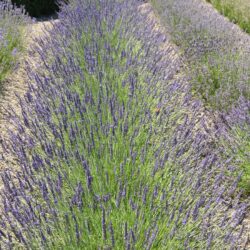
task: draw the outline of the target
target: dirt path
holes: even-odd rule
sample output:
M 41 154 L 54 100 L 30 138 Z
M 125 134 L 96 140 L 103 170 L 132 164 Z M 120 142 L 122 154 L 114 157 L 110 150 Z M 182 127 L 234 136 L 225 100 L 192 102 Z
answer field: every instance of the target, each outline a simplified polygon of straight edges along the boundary
M 35 52 L 32 47 L 35 43 L 35 39 L 43 36 L 48 35 L 45 30 L 49 30 L 53 28 L 53 23 L 57 22 L 57 20 L 52 21 L 46 21 L 36 22 L 31 24 L 27 28 L 27 35 L 25 43 L 26 51 L 25 55 L 21 58 L 18 66 L 14 72 L 10 75 L 6 81 L 5 86 L 5 93 L 1 96 L 0 105 L 0 142 L 8 140 L 8 129 L 13 129 L 13 126 L 10 122 L 7 115 L 6 115 L 8 110 L 13 109 L 15 113 L 20 114 L 20 108 L 18 100 L 17 95 L 21 97 L 24 95 L 27 89 L 28 76 L 25 70 L 26 62 L 32 70 L 39 70 L 39 58 Z M 2 146 L 0 143 L 0 172 L 8 167 L 15 165 L 15 161 L 12 156 L 5 153 Z M 0 180 L 0 187 L 1 185 L 1 178 Z

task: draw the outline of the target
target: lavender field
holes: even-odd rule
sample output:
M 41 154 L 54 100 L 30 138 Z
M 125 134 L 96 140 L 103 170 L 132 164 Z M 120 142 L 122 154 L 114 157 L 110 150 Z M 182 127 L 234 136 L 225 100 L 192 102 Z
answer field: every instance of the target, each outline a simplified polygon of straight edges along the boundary
M 13 92 L 14 105 L 10 102 L 2 105 L 5 128 L 1 129 L 0 196 L 0 249 L 84 249 L 88 250 L 153 249 L 167 250 L 202 249 L 249 249 L 250 225 L 249 203 L 250 187 L 250 81 L 250 36 L 221 15 L 204 0 L 154 0 L 146 2 L 137 0 L 72 0 L 67 3 L 61 3 L 57 20 L 42 23 L 44 28 L 35 36 L 27 49 L 20 50 L 13 62 L 12 75 L 18 75 L 19 61 L 25 61 L 22 67 L 24 74 L 23 87 L 25 91 L 19 91 L 18 83 Z M 38 24 L 35 19 L 31 20 L 22 10 L 4 2 L 8 7 L 7 14 L 0 12 L 0 31 L 6 15 L 15 18 L 9 18 L 10 22 L 18 21 L 7 25 L 23 32 L 15 46 L 11 46 L 10 55 L 16 55 L 16 47 L 25 43 L 25 30 Z M 4 86 L 9 85 L 5 76 L 0 83 Z M 6 98 L 7 93 L 2 93 L 2 99 Z M 0 42 L 7 40 L 0 36 Z

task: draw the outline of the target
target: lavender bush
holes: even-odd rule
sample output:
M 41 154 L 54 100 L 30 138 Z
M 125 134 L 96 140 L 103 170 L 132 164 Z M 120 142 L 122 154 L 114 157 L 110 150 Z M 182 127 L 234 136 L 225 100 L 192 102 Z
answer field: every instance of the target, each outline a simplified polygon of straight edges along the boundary
M 231 157 L 231 163 L 239 166 L 242 172 L 242 176 L 241 180 L 239 184 L 242 189 L 243 187 L 245 198 L 249 197 L 250 193 L 250 154 L 249 156 L 250 148 L 250 143 L 249 145 L 250 140 L 249 136 L 250 126 L 250 103 L 248 99 L 241 98 L 232 109 L 229 114 L 223 114 L 225 123 L 224 127 L 226 131 L 223 133 L 222 140 L 222 145 L 226 150 L 226 154 Z
M 227 117 L 224 121 L 230 117 L 231 121 L 227 121 L 227 133 L 226 137 L 234 137 L 234 143 L 223 141 L 222 145 L 230 151 L 233 147 L 237 165 L 242 161 L 242 152 L 248 152 L 249 148 L 248 143 L 248 137 L 250 125 L 249 120 L 250 112 L 248 102 L 250 95 L 249 83 L 250 81 L 250 63 L 249 59 L 250 47 L 250 37 L 233 24 L 228 21 L 217 13 L 213 8 L 204 1 L 192 0 L 178 0 L 174 1 L 170 0 L 165 1 L 157 0 L 152 1 L 154 6 L 168 30 L 172 34 L 174 42 L 181 48 L 186 59 L 187 69 L 186 74 L 190 76 L 194 92 L 199 95 L 211 112 L 221 113 L 223 117 Z M 245 190 L 249 190 L 249 157 L 243 157 L 245 162 L 242 167 L 238 168 L 244 172 L 243 177 L 244 180 L 242 184 Z M 242 99 L 246 103 L 242 106 Z M 237 141 L 243 142 L 238 145 Z M 240 110 L 244 106 L 244 111 Z
M 227 21 L 221 16 L 209 5 L 203 1 L 195 0 L 179 0 L 175 1 L 169 0 L 165 1 L 157 0 L 152 1 L 152 2 L 173 37 L 174 42 L 181 47 L 189 65 L 189 70 L 192 77 L 194 89 L 209 105 L 217 109 L 223 110 L 227 110 L 242 96 L 249 98 L 249 71 L 250 65 L 249 56 L 250 46 L 249 48 L 250 40 L 249 35 L 245 34 L 233 24 Z
M 58 17 L 64 22 L 56 23 L 48 38 L 37 39 L 39 45 L 36 49 L 43 63 L 43 71 L 32 72 L 27 68 L 30 80 L 29 87 L 24 99 L 19 98 L 22 111 L 21 115 L 10 113 L 10 118 L 16 126 L 16 131 L 9 131 L 10 143 L 3 143 L 6 154 L 10 152 L 16 156 L 20 169 L 8 170 L 2 174 L 4 188 L 1 194 L 3 212 L 1 216 L 0 246 L 5 249 L 175 249 L 215 249 L 223 245 L 227 249 L 237 247 L 242 241 L 243 228 L 241 222 L 245 214 L 246 204 L 241 203 L 235 191 L 239 179 L 231 178 L 224 173 L 228 171 L 234 172 L 225 159 L 219 157 L 220 152 L 211 138 L 218 132 L 215 127 L 207 127 L 205 118 L 202 114 L 202 103 L 192 98 L 189 85 L 184 78 L 174 78 L 182 65 L 181 61 L 172 59 L 173 49 L 161 49 L 168 37 L 159 31 L 152 31 L 155 23 L 139 10 L 141 4 L 137 1 L 119 1 L 99 0 L 95 1 L 75 0 L 68 6 L 63 8 Z
M 6 1 L 1 1 L 0 4 L 0 89 L 2 89 L 2 83 L 8 74 L 15 64 L 17 60 L 17 56 L 23 49 L 24 25 L 28 23 L 28 18 L 24 14 L 23 9 L 14 8 L 11 4 Z

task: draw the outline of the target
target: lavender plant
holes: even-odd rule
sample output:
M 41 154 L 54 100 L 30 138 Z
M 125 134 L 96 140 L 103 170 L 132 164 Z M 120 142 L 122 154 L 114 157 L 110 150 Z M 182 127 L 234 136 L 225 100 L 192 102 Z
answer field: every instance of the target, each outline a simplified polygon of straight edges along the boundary
M 192 77 L 194 89 L 208 105 L 213 107 L 222 111 L 227 110 L 242 96 L 249 99 L 249 50 L 249 35 L 245 34 L 231 23 L 227 21 L 221 16 L 209 5 L 203 1 L 191 0 L 186 1 L 180 0 L 174 1 L 170 0 L 166 1 L 154 0 L 152 2 L 159 14 L 163 22 L 165 23 L 173 37 L 173 41 L 182 49 L 189 65 L 189 73 Z
M 221 134 L 223 134 L 222 139 L 222 144 L 226 150 L 227 155 L 231 155 L 231 164 L 238 165 L 240 166 L 240 171 L 242 171 L 242 176 L 241 180 L 239 184 L 244 191 L 244 196 L 249 198 L 250 192 L 250 158 L 249 154 L 250 146 L 249 142 L 250 142 L 249 134 L 250 128 L 250 123 L 249 119 L 250 111 L 250 104 L 248 99 L 241 98 L 228 115 L 224 115 L 224 119 L 226 126 L 224 125 L 225 130 L 229 130 L 231 133 L 225 132 Z
M 244 33 L 234 25 L 218 14 L 212 7 L 203 1 L 189 0 L 185 1 L 181 0 L 174 1 L 170 0 L 166 1 L 154 0 L 152 2 L 154 6 L 168 30 L 173 35 L 173 41 L 182 49 L 183 54 L 186 58 L 187 68 L 186 74 L 189 75 L 193 86 L 193 91 L 201 97 L 205 104 L 212 112 L 221 113 L 226 117 L 230 117 L 232 121 L 226 123 L 231 125 L 227 130 L 227 138 L 234 137 L 234 141 L 243 141 L 242 145 L 238 145 L 238 159 L 242 158 L 242 152 L 248 152 L 247 139 L 246 134 L 249 134 L 249 118 L 249 109 L 247 105 L 244 105 L 244 112 L 241 111 L 242 105 L 239 105 L 244 98 L 248 103 L 250 90 L 249 89 L 250 63 L 249 59 L 250 45 L 249 35 Z M 248 157 L 244 157 L 245 161 L 244 166 L 240 165 L 239 170 L 244 172 L 243 179 L 249 179 L 249 162 Z M 234 153 L 237 143 L 232 146 L 230 142 L 222 144 L 228 148 L 234 148 Z M 249 181 L 244 181 L 244 190 L 249 190 Z M 241 130 L 240 120 L 245 120 L 244 130 Z M 237 117 L 244 115 L 237 121 L 233 116 Z M 239 112 L 236 116 L 235 109 Z
M 28 18 L 24 14 L 22 9 L 15 8 L 7 1 L 1 1 L 0 4 L 0 89 L 2 89 L 3 80 L 5 79 L 7 75 L 15 65 L 17 61 L 18 55 L 23 49 L 24 26 L 28 23 Z
M 62 8 L 59 18 L 64 21 L 54 25 L 49 38 L 39 38 L 37 50 L 43 63 L 44 71 L 32 72 L 27 68 L 30 79 L 29 88 L 24 99 L 20 99 L 22 115 L 10 113 L 10 118 L 16 126 L 16 131 L 10 131 L 10 143 L 3 143 L 6 153 L 10 152 L 16 156 L 20 169 L 13 171 L 9 170 L 2 174 L 4 189 L 1 193 L 3 208 L 1 219 L 0 243 L 2 248 L 11 249 L 19 248 L 38 249 L 214 249 L 224 244 L 226 250 L 240 245 L 242 232 L 240 224 L 245 213 L 246 205 L 240 202 L 232 195 L 237 181 L 223 173 L 229 171 L 227 163 L 221 160 L 210 136 L 216 133 L 216 128 L 207 128 L 203 117 L 199 118 L 202 107 L 200 102 L 191 98 L 189 85 L 184 78 L 174 79 L 182 64 L 178 59 L 172 60 L 173 49 L 160 50 L 167 38 L 162 32 L 153 32 L 154 22 L 147 18 L 147 12 L 143 13 L 139 12 L 140 4 L 136 1 L 95 1 L 75 0 L 69 6 Z M 232 218 L 230 209 L 234 209 Z

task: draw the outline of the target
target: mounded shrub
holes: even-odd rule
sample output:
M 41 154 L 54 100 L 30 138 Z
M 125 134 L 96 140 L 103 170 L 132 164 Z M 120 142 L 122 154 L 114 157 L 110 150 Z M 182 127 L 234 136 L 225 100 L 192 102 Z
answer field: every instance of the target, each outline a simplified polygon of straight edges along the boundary
M 13 5 L 14 4 L 17 4 L 18 6 L 23 5 L 28 13 L 32 16 L 34 17 L 38 17 L 52 14 L 59 10 L 58 3 L 57 5 L 58 1 L 56 0 L 12 0 Z

